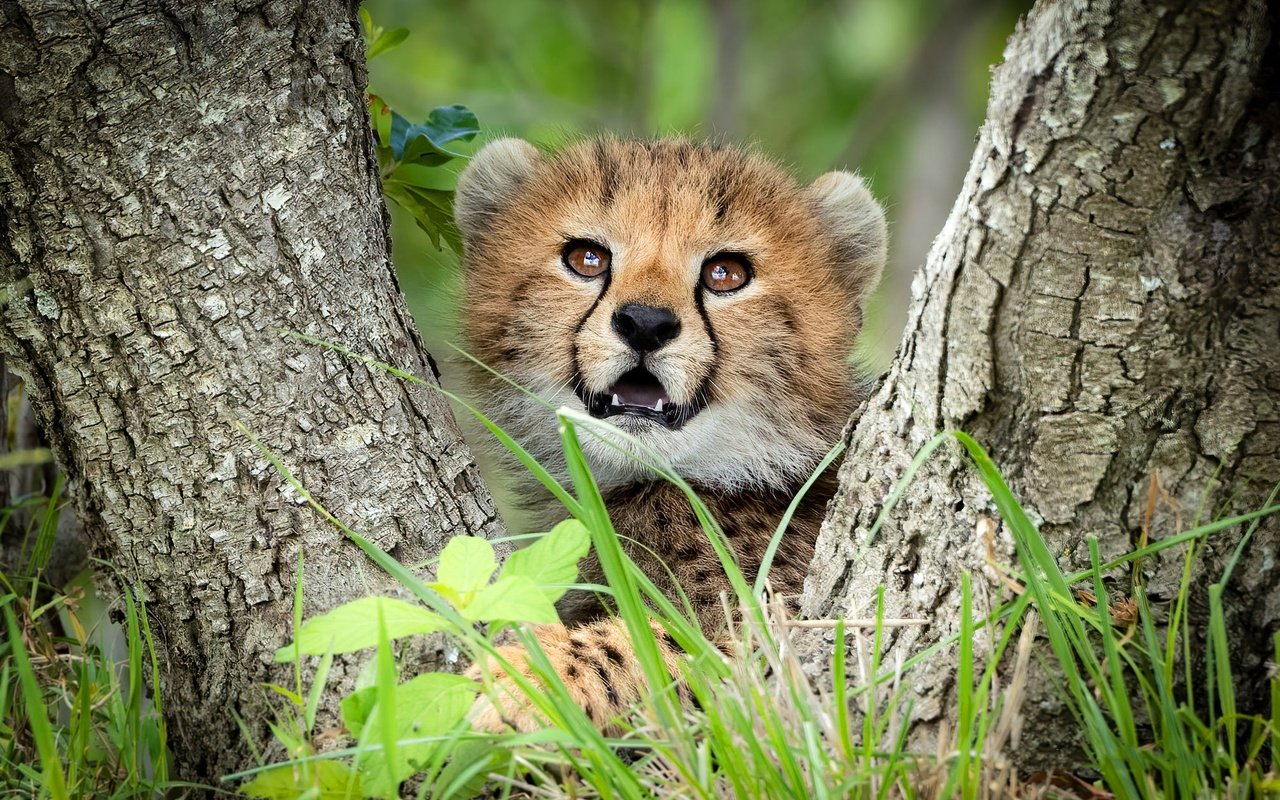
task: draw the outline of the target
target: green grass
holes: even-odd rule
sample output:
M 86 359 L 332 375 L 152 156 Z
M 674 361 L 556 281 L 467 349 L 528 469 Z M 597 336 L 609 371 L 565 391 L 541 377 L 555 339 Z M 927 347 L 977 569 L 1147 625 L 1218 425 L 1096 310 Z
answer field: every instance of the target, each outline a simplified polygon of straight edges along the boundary
M 655 453 L 633 440 L 627 448 L 684 492 L 733 586 L 732 660 L 702 633 L 686 601 L 666 597 L 630 559 L 582 454 L 580 438 L 602 433 L 599 421 L 561 408 L 559 417 L 570 484 L 565 487 L 490 421 L 480 418 L 580 523 L 606 574 L 605 592 L 630 633 L 650 690 L 632 710 L 619 733 L 602 734 L 570 697 L 519 610 L 481 619 L 469 605 L 481 591 L 518 577 L 509 562 L 499 573 L 446 579 L 445 556 L 432 584 L 325 510 L 266 446 L 253 439 L 303 498 L 410 593 L 423 631 L 444 631 L 471 659 L 509 669 L 497 647 L 497 632 L 506 629 L 530 652 L 533 678 L 500 685 L 488 670 L 474 683 L 451 675 L 405 675 L 394 642 L 408 631 L 395 606 L 377 605 L 371 664 L 342 703 L 345 742 L 317 729 L 340 634 L 323 650 L 303 650 L 303 565 L 295 588 L 295 644 L 281 649 L 293 666 L 290 685 L 264 687 L 280 699 L 271 730 L 287 756 L 268 762 L 264 742 L 252 742 L 260 766 L 228 777 L 226 785 L 261 797 L 338 798 L 401 794 L 438 800 L 485 796 L 641 798 L 984 798 L 1058 791 L 1023 784 L 1009 758 L 1034 656 L 1047 668 L 1081 732 L 1086 767 L 1102 776 L 1090 791 L 1126 798 L 1261 797 L 1280 791 L 1274 765 L 1280 753 L 1280 680 L 1271 680 L 1268 715 L 1241 714 L 1229 656 L 1222 588 L 1263 518 L 1276 512 L 1275 494 L 1256 512 L 1192 523 L 1186 530 L 1150 532 L 1154 541 L 1106 563 L 1090 538 L 1091 567 L 1066 575 L 985 451 L 965 433 L 944 433 L 925 445 L 887 499 L 871 535 L 892 515 L 909 482 L 937 449 L 959 443 L 978 472 L 1014 541 L 1016 559 L 1004 569 L 1021 591 L 988 613 L 976 612 L 971 576 L 960 575 L 961 607 L 956 633 L 916 653 L 884 652 L 888 629 L 915 621 L 888 620 L 882 591 L 872 619 L 804 622 L 831 628 L 837 643 L 821 677 L 813 678 L 795 655 L 798 624 L 761 581 L 744 577 L 719 526 L 695 492 Z M 0 646 L 0 777 L 8 790 L 36 797 L 153 797 L 182 786 L 170 778 L 161 698 L 147 696 L 144 679 L 158 686 L 160 671 L 143 602 L 131 593 L 121 599 L 123 656 L 118 664 L 85 630 L 76 591 L 56 592 L 38 583 L 60 507 L 55 494 L 23 503 L 36 511 L 26 573 L 3 577 L 4 643 Z M 935 752 L 912 745 L 912 671 L 935 658 L 955 663 L 957 713 Z M 1102 576 L 1174 548 L 1184 553 L 1182 589 L 1166 609 L 1154 608 L 1137 581 L 1117 597 Z M 548 723 L 540 733 L 495 735 L 472 731 L 466 719 L 474 697 L 513 690 Z M 1208 593 L 1208 620 L 1203 631 L 1193 629 L 1188 612 L 1194 562 L 1209 536 L 1235 530 L 1242 540 Z M 677 675 L 669 674 L 657 636 L 670 635 L 688 654 Z M 559 577 L 537 588 L 552 600 L 566 589 Z M 1130 604 L 1128 617 L 1112 618 L 1122 599 Z M 778 526 L 769 553 L 776 552 L 784 526 Z
M 66 588 L 43 584 L 42 572 L 49 559 L 61 509 L 59 480 L 48 497 L 30 497 L 0 511 L 0 526 L 11 529 L 16 520 L 30 517 L 29 527 L 19 533 L 28 557 L 19 571 L 0 575 L 0 614 L 3 618 L 0 646 L 0 795 L 40 798 L 150 798 L 165 790 L 185 785 L 170 780 L 166 730 L 159 696 L 149 695 L 144 680 L 159 686 L 159 665 L 144 603 L 130 590 L 121 597 L 123 629 L 107 624 L 104 609 L 98 608 L 85 575 Z
M 651 692 L 628 715 L 622 736 L 604 736 L 572 701 L 527 626 L 515 625 L 516 637 L 529 649 L 535 681 L 516 679 L 514 688 L 548 723 L 541 734 L 483 735 L 461 726 L 431 740 L 437 745 L 418 797 L 466 797 L 482 790 L 496 796 L 778 798 L 994 797 L 1040 790 L 1022 785 L 1009 757 L 1034 653 L 1045 652 L 1061 696 L 1079 725 L 1089 768 L 1103 776 L 1092 790 L 1120 797 L 1261 796 L 1280 789 L 1273 768 L 1278 736 L 1274 715 L 1254 718 L 1237 713 L 1220 594 L 1227 574 L 1210 590 L 1210 617 L 1199 667 L 1185 664 L 1192 634 L 1186 615 L 1190 566 L 1164 632 L 1139 583 L 1131 588 L 1134 617 L 1114 622 L 1103 574 L 1169 549 L 1184 547 L 1188 564 L 1208 536 L 1243 527 L 1246 541 L 1264 517 L 1280 509 L 1271 503 L 1255 512 L 1194 525 L 1104 563 L 1091 539 L 1091 569 L 1065 575 L 985 451 L 965 433 L 943 433 L 927 444 L 889 496 L 871 534 L 879 530 L 915 473 L 938 448 L 953 440 L 965 449 L 1015 541 L 1016 561 L 1006 569 L 1022 591 L 985 616 L 974 611 L 970 576 L 961 575 L 962 607 L 957 633 L 911 656 L 883 657 L 885 609 L 880 595 L 874 620 L 830 621 L 838 641 L 825 679 L 814 681 L 794 657 L 793 624 L 782 606 L 743 576 L 717 523 L 690 487 L 656 454 L 633 439 L 626 443 L 659 477 L 683 489 L 734 588 L 735 620 L 730 634 L 739 655 L 730 661 L 703 635 L 687 605 L 665 597 L 628 557 L 581 451 L 580 437 L 601 434 L 601 422 L 563 408 L 558 413 L 571 487 L 564 487 L 488 420 L 480 418 L 565 505 L 590 533 L 617 614 L 626 625 Z M 937 753 L 911 749 L 911 670 L 930 659 L 950 657 L 956 665 L 958 716 Z M 321 508 L 274 455 L 268 454 L 295 488 L 432 611 L 448 621 L 445 631 L 475 658 L 497 657 L 492 630 L 461 619 L 427 583 Z M 379 745 L 362 739 L 346 750 L 309 754 L 294 764 L 336 759 L 359 768 L 364 747 L 395 748 L 388 731 Z M 671 635 L 689 655 L 680 675 L 670 675 L 660 655 L 655 630 Z M 385 703 L 399 675 L 382 667 L 377 683 Z M 449 756 L 469 781 L 441 784 Z M 994 645 L 983 657 L 972 645 L 981 629 Z M 265 765 L 232 778 L 260 776 L 280 765 Z M 680 703 L 676 685 L 682 684 L 697 703 Z M 375 659 L 385 665 L 392 646 L 383 642 Z M 1097 603 L 1081 602 L 1077 589 L 1090 588 Z M 1280 708 L 1280 683 L 1272 681 L 1272 705 Z M 486 676 L 478 691 L 501 691 Z M 414 377 L 369 359 L 363 360 L 409 379 Z M 1195 706 L 1196 689 L 1212 701 Z M 606 442 L 627 438 L 610 428 Z

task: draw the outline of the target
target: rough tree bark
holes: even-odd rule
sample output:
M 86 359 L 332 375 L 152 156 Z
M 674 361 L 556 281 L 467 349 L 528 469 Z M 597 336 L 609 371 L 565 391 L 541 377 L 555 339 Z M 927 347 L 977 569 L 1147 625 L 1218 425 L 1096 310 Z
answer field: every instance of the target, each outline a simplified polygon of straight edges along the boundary
M 21 376 L 70 482 L 95 553 L 114 563 L 119 582 L 143 589 L 162 650 L 164 692 L 182 777 L 212 779 L 246 763 L 249 751 L 231 711 L 263 730 L 269 700 L 257 684 L 272 675 L 271 654 L 287 637 L 297 554 L 305 553 L 308 615 L 362 594 L 389 590 L 389 581 L 307 507 L 232 424 L 239 420 L 276 451 L 334 512 L 406 562 L 427 558 L 453 533 L 492 534 L 496 515 L 446 406 L 436 394 L 280 335 L 286 329 L 331 339 L 429 377 L 434 370 L 415 333 L 391 268 L 387 225 L 366 116 L 364 55 L 352 3 L 339 1 L 177 4 L 139 0 L 3 0 L 0 6 L 0 267 L 12 298 L 0 319 L 0 346 L 9 368 Z
M 959 629 L 960 571 L 971 570 L 989 609 L 1001 592 L 984 570 L 985 544 L 975 531 L 982 518 L 998 515 L 959 447 L 944 448 L 922 470 L 874 542 L 866 531 L 915 452 L 938 431 L 962 428 L 986 446 L 1066 569 L 1087 567 L 1086 535 L 1097 534 L 1105 556 L 1127 552 L 1138 544 L 1152 474 L 1180 509 L 1184 528 L 1203 504 L 1205 516 L 1259 508 L 1280 474 L 1280 110 L 1276 9 L 1259 0 L 1150 5 L 1134 0 L 1039 2 L 1012 38 L 993 80 L 988 115 L 959 198 L 915 283 L 908 327 L 891 371 L 851 426 L 840 491 L 829 512 L 804 601 L 811 614 L 864 616 L 883 583 L 889 616 L 928 618 L 929 627 L 892 632 L 891 649 L 909 655 Z M 1275 556 L 1280 520 L 1270 518 L 1252 540 L 1227 590 L 1235 661 L 1241 673 L 1258 678 L 1280 615 L 1280 583 Z M 1024 707 L 1035 721 L 1023 736 L 1023 761 L 1049 766 L 1070 753 L 1072 724 L 1047 690 Z M 915 714 L 925 743 L 955 703 L 955 665 L 944 653 L 915 673 Z M 1181 551 L 1146 563 L 1150 596 L 1170 598 L 1178 584 Z M 1218 575 L 1241 530 L 1212 537 L 1196 570 L 1200 590 Z M 818 669 L 830 657 L 830 636 L 806 639 L 807 656 Z M 1153 539 L 1174 534 L 1176 513 L 1163 503 L 1152 525 Z

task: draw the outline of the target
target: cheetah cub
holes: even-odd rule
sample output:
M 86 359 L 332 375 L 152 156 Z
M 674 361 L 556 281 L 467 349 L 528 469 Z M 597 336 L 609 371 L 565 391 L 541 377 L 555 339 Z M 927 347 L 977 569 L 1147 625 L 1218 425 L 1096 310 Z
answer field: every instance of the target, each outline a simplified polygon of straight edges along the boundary
M 837 439 L 859 396 L 848 358 L 866 298 L 878 281 L 886 256 L 886 225 L 882 209 L 856 175 L 832 171 L 803 187 L 776 164 L 743 150 L 681 140 L 581 142 L 552 153 L 540 152 L 524 140 L 502 138 L 481 149 L 459 179 L 454 210 L 464 241 L 465 281 L 464 328 L 471 354 L 552 405 L 577 408 L 624 431 L 661 453 L 698 492 L 721 524 L 748 580 L 754 580 L 769 540 L 795 493 Z M 683 589 L 709 636 L 724 624 L 720 595 L 730 587 L 684 496 L 634 459 L 588 434 L 581 443 L 628 553 L 670 597 Z M 559 607 L 565 624 L 538 629 L 539 641 L 572 694 L 596 724 L 608 731 L 645 688 L 623 621 L 608 616 L 594 595 L 569 593 Z M 471 387 L 482 410 L 547 466 L 564 464 L 556 420 L 541 403 L 488 372 L 475 368 Z M 768 576 L 776 592 L 799 593 L 834 481 L 831 471 L 814 485 L 791 523 Z M 511 529 L 546 530 L 566 513 L 530 478 L 512 490 L 524 521 Z M 481 728 L 533 730 L 542 724 L 532 711 L 510 698 L 502 708 L 487 707 L 476 720 Z M 584 560 L 583 582 L 604 582 L 597 562 Z M 672 641 L 659 638 L 670 667 L 679 658 Z M 514 666 L 526 663 L 517 647 L 504 654 Z

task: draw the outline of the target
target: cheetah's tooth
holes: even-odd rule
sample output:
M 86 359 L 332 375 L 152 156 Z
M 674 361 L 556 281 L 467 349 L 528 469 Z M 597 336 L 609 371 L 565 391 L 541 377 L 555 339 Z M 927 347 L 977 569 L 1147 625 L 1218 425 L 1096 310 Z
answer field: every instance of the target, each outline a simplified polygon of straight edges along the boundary
M 663 405 L 663 400 L 659 397 L 654 407 L 655 412 L 662 412 L 664 404 Z
M 619 397 L 615 392 L 612 397 L 612 405 L 616 406 L 620 406 L 621 404 Z

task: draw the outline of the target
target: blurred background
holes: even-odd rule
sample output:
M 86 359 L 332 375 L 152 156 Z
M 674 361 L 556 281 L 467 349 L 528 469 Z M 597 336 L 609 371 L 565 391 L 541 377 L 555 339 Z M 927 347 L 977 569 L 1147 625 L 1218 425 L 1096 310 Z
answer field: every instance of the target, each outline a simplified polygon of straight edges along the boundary
M 750 144 L 790 166 L 804 182 L 834 167 L 859 170 L 888 209 L 892 239 L 889 268 L 868 310 L 867 322 L 854 356 L 862 369 L 873 376 L 888 367 L 904 324 L 910 283 L 958 192 L 984 112 L 990 66 L 998 62 L 1006 39 L 1031 0 L 443 0 L 369 0 L 364 4 L 378 26 L 409 28 L 408 40 L 370 62 L 370 87 L 410 120 L 423 120 L 434 106 L 460 102 L 478 114 L 482 133 L 468 151 L 499 135 L 515 135 L 547 145 L 596 131 L 641 136 L 677 134 L 724 138 Z M 447 343 L 455 340 L 455 299 L 459 276 L 454 253 L 437 250 L 406 214 L 393 207 L 393 240 L 402 286 L 429 347 L 447 373 L 453 358 Z

